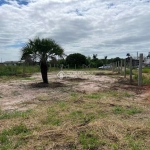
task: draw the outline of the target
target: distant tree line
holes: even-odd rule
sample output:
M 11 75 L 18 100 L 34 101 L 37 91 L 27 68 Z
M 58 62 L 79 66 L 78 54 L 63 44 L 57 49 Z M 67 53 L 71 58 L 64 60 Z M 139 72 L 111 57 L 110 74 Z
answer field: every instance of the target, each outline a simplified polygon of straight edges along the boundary
M 52 65 L 50 66 L 61 66 L 62 63 L 65 66 L 69 65 L 70 68 L 82 68 L 83 65 L 89 67 L 93 68 L 97 68 L 101 66 L 115 62 L 117 62 L 121 60 L 122 59 L 118 57 L 109 59 L 108 58 L 106 55 L 103 59 L 99 59 L 97 54 L 93 54 L 93 56 L 92 57 L 88 56 L 86 57 L 85 55 L 78 53 L 74 53 L 69 55 L 65 58 L 56 60 L 51 60 L 48 62 Z

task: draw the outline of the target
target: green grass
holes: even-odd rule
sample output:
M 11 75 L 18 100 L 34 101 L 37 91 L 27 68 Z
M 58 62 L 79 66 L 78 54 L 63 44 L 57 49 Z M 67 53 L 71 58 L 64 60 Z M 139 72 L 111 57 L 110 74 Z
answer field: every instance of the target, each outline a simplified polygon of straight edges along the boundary
M 49 108 L 47 108 L 47 116 L 43 121 L 42 119 L 42 124 L 46 124 L 45 125 L 47 124 L 55 126 L 60 126 L 62 121 L 60 116 L 59 115 L 59 114 L 55 108 L 53 107 Z
M 127 134 L 124 140 L 128 143 L 129 147 L 133 150 L 148 150 L 146 147 L 144 142 L 139 139 L 137 140 L 134 139 L 131 135 Z
M 144 73 L 150 73 L 150 68 L 146 68 L 148 67 L 142 69 L 143 74 Z
M 121 98 L 119 99 L 124 98 L 128 98 L 133 96 L 133 95 L 125 91 L 109 90 L 111 91 L 105 92 L 107 93 L 109 97 L 112 97 Z
M 24 78 L 19 79 L 21 80 L 36 80 L 36 78 L 31 78 L 28 77 Z
M 20 123 L 22 124 L 16 125 L 14 126 L 9 129 L 5 130 L 4 129 L 2 133 L 0 134 L 5 135 L 6 135 L 10 136 L 22 134 L 23 135 L 27 135 L 31 132 L 30 131 L 26 126 L 27 125 Z
M 85 98 L 92 99 L 100 99 L 104 96 L 103 95 L 102 93 L 94 93 L 90 94 L 84 95 Z
M 100 143 L 98 137 L 97 137 L 93 134 L 86 132 L 80 132 L 79 137 L 79 141 L 82 146 L 83 149 L 94 150 L 94 149 L 98 149 L 99 143 Z
M 0 134 L 0 146 L 1 150 L 10 150 L 15 149 L 21 146 L 26 142 L 20 138 L 22 137 L 30 134 L 31 134 L 30 128 L 29 130 L 26 125 L 21 123 L 18 125 L 12 126 L 12 127 L 8 129 L 4 129 Z M 12 139 L 13 136 L 18 136 L 20 137 L 16 140 L 15 141 L 13 140 Z
M 49 89 L 48 91 L 44 91 L 44 94 L 41 93 L 39 98 L 37 95 L 37 107 L 34 108 L 34 112 L 30 110 L 23 112 L 13 111 L 15 112 L 8 112 L 0 111 L 0 118 L 2 123 L 1 125 L 2 127 L 0 131 L 0 150 L 6 150 L 37 149 L 69 149 L 76 150 L 74 149 L 91 150 L 105 149 L 116 150 L 124 149 L 131 150 L 145 150 L 150 148 L 148 141 L 150 137 L 149 130 L 150 132 L 150 120 L 147 119 L 150 113 L 149 108 L 149 103 L 145 101 L 145 100 L 142 96 L 140 101 L 136 101 L 137 95 L 129 88 L 127 92 L 124 88 L 117 86 L 118 90 L 108 89 L 101 89 L 103 90 L 98 92 L 92 93 L 82 93 L 78 92 L 73 89 L 66 92 L 64 86 L 62 90 L 61 88 Z M 53 90 L 57 93 L 54 96 L 50 94 Z M 61 89 L 62 95 L 57 95 Z M 74 83 L 69 83 L 73 85 L 74 87 Z M 65 95 L 62 94 L 65 91 Z M 14 94 L 18 94 L 16 91 Z M 128 134 L 128 138 L 126 137 Z
M 125 108 L 120 106 L 115 106 L 117 107 L 113 108 L 113 113 L 116 114 L 124 114 L 133 115 L 139 113 L 143 112 L 142 111 L 142 109 L 141 108 L 133 107 L 129 108 Z
M 142 75 L 142 84 L 146 85 L 150 85 L 150 76 Z M 137 83 L 138 81 L 138 74 L 135 74 L 133 78 Z
M 40 67 L 38 66 L 0 66 L 0 76 L 10 76 L 14 75 L 27 74 L 31 74 L 35 72 L 39 72 L 40 71 Z
M 84 119 L 84 113 L 80 110 L 75 111 L 77 110 L 73 110 L 71 113 L 70 111 L 69 118 L 73 123 L 78 123 L 76 122 L 82 123 Z
M 105 98 L 113 97 L 121 99 L 122 98 L 128 98 L 133 96 L 133 94 L 131 94 L 128 92 L 124 91 L 123 93 L 123 91 L 119 92 L 121 91 L 111 90 L 107 90 L 109 91 L 105 91 L 102 93 L 96 93 L 88 94 L 84 95 L 85 98 L 92 99 L 103 100 Z
M 67 103 L 65 102 L 58 102 L 57 104 L 59 108 L 61 111 L 65 111 L 65 110 L 69 109 L 69 107 Z
M 21 117 L 24 118 L 28 117 L 33 111 L 30 109 L 28 110 L 23 112 L 19 111 L 9 112 L 4 112 L 0 111 L 0 120 L 5 119 L 9 119 Z

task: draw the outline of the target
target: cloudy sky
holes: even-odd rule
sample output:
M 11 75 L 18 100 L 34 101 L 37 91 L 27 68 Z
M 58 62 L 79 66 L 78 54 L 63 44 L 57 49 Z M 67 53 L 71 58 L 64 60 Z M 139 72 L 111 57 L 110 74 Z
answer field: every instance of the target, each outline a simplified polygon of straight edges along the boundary
M 0 58 L 2 61 L 11 60 L 19 60 L 21 56 L 20 50 L 25 43 L 30 39 L 37 37 L 44 38 L 51 38 L 53 39 L 64 48 L 66 54 L 75 53 L 81 53 L 87 56 L 91 56 L 97 53 L 99 58 L 104 58 L 105 55 L 109 58 L 120 57 L 125 58 L 127 53 L 129 53 L 134 56 L 137 56 L 137 52 L 142 53 L 146 56 L 150 50 L 150 0 L 0 0 Z

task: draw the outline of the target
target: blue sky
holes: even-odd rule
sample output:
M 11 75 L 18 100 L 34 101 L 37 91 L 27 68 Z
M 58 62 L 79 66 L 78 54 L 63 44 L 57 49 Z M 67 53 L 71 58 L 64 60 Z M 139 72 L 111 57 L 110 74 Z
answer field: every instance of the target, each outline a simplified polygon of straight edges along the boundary
M 137 51 L 144 54 L 146 56 L 150 50 L 150 0 L 0 0 L 0 58 L 2 61 L 11 60 L 19 60 L 21 56 L 21 49 L 24 44 L 29 40 L 27 39 L 32 39 L 38 36 L 41 38 L 52 38 L 61 45 L 64 49 L 66 54 L 75 53 L 81 53 L 87 56 L 91 56 L 97 53 L 99 58 L 104 58 L 105 55 L 109 58 L 120 57 L 125 58 L 127 53 L 129 53 L 133 56 L 136 56 Z

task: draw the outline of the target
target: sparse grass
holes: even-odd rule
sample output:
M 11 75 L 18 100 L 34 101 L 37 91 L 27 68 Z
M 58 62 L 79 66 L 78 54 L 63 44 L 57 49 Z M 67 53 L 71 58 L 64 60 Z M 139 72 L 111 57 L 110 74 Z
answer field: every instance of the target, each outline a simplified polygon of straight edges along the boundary
M 37 78 L 31 78 L 28 77 L 24 78 L 19 79 L 21 80 L 35 80 Z
M 97 137 L 93 134 L 86 132 L 83 132 L 79 133 L 79 141 L 82 146 L 83 149 L 93 150 L 94 149 L 98 149 L 99 144 L 99 140 L 98 137 Z
M 18 111 L 8 112 L 4 112 L 0 110 L 0 120 L 5 119 L 9 119 L 21 117 L 24 118 L 28 117 L 28 116 L 34 111 L 30 109 L 24 112 Z
M 91 93 L 93 94 L 88 94 L 84 96 L 85 98 L 92 99 L 100 99 L 104 96 L 103 95 L 102 93 Z
M 0 134 L 10 136 L 22 134 L 24 136 L 30 133 L 30 131 L 31 130 L 27 129 L 26 125 L 21 123 L 22 124 L 16 125 L 14 126 L 9 129 L 5 130 L 2 130 L 4 131 Z
M 47 116 L 43 121 L 42 119 L 42 124 L 49 124 L 55 126 L 60 126 L 61 122 L 62 122 L 61 118 L 58 114 L 57 110 L 54 108 L 48 108 L 47 111 Z
M 113 108 L 113 113 L 116 114 L 124 114 L 133 115 L 138 113 L 142 113 L 142 109 L 141 108 L 133 107 L 128 108 L 124 108 L 120 106 L 116 106 L 118 107 Z
M 4 129 L 0 134 L 0 146 L 1 150 L 11 150 L 19 148 L 21 146 L 26 143 L 26 141 L 21 139 L 23 137 L 32 133 L 30 131 L 25 124 L 20 123 L 19 125 L 12 126 L 12 127 L 8 129 Z M 18 136 L 17 141 L 16 138 L 13 138 L 14 136 Z
M 148 75 L 144 75 L 143 73 L 142 78 L 142 84 L 145 85 L 150 85 L 150 76 Z M 138 81 L 138 74 L 135 74 L 133 78 L 137 83 Z
M 33 74 L 35 72 L 39 72 L 40 71 L 40 67 L 38 66 L 0 66 L 0 76 L 7 76 L 18 75 L 29 74 Z
M 0 150 L 19 150 L 34 149 L 36 150 L 41 149 L 46 149 L 87 150 L 96 150 L 100 149 L 111 150 L 146 150 L 150 149 L 150 145 L 149 141 L 150 137 L 150 111 L 149 107 L 150 105 L 148 102 L 140 100 L 136 101 L 136 94 L 132 91 L 121 89 L 117 90 L 113 89 L 102 89 L 101 91 L 92 93 L 81 93 L 74 90 L 64 91 L 65 87 L 54 88 L 57 97 L 56 100 L 51 100 L 55 98 L 50 93 L 38 93 L 42 94 L 36 98 L 38 106 L 33 110 L 28 110 L 24 112 L 17 111 L 7 112 L 0 110 L 1 131 L 0 134 Z M 59 94 L 61 89 L 67 95 L 64 99 Z M 42 88 L 42 92 L 46 92 Z M 70 82 L 71 85 L 75 83 Z

